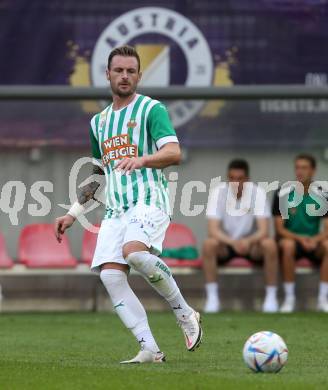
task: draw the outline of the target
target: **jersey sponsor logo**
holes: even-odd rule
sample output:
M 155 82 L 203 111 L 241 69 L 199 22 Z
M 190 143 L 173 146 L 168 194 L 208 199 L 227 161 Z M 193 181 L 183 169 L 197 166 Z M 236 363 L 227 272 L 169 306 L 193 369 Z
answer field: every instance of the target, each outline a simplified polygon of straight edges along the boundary
M 106 140 L 102 144 L 103 155 L 102 158 L 102 162 L 104 166 L 108 165 L 112 161 L 119 159 L 137 157 L 137 146 L 130 143 L 129 136 L 128 134 L 124 134 L 120 135 L 114 136 Z
M 145 86 L 159 86 L 164 87 L 173 84 L 185 85 L 189 87 L 208 86 L 212 84 L 213 76 L 213 61 L 211 51 L 205 37 L 195 24 L 184 16 L 170 9 L 159 7 L 143 7 L 128 11 L 112 21 L 101 33 L 95 45 L 91 62 L 91 73 L 92 83 L 96 86 L 107 86 L 107 81 L 104 75 L 107 65 L 107 55 L 113 48 L 126 44 L 130 44 L 136 47 L 140 56 L 143 75 L 140 85 Z M 195 100 L 183 101 L 173 101 L 167 106 L 174 126 L 178 127 L 190 121 L 204 106 L 204 102 Z

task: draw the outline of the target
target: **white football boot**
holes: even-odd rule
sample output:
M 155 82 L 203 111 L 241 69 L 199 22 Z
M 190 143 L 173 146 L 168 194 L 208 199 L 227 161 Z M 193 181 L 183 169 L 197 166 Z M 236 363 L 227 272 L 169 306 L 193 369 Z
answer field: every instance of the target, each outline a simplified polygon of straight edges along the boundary
M 186 346 L 189 351 L 194 351 L 201 344 L 202 340 L 203 332 L 200 323 L 200 314 L 194 310 L 189 316 L 185 316 L 178 320 L 178 324 L 181 328 L 185 339 Z
M 140 350 L 137 355 L 133 359 L 124 361 L 121 361 L 120 364 L 131 364 L 152 363 L 162 363 L 166 361 L 166 358 L 163 352 L 159 352 L 155 353 L 151 351 L 147 350 Z
M 328 302 L 327 298 L 321 298 L 319 299 L 318 300 L 317 307 L 318 311 L 325 312 L 323 313 L 328 313 Z
M 276 298 L 274 298 L 266 296 L 266 297 L 263 303 L 262 310 L 263 313 L 274 313 L 278 312 L 279 308 L 278 302 Z
M 295 306 L 296 302 L 295 297 L 291 296 L 292 297 L 286 297 L 283 303 L 280 308 L 280 313 L 291 313 L 295 310 Z

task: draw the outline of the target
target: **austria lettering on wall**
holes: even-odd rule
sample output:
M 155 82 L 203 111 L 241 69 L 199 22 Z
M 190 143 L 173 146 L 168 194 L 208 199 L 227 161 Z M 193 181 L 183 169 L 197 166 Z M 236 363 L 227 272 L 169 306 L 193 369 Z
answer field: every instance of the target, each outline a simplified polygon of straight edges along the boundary
M 213 77 L 213 63 L 212 54 L 207 41 L 203 34 L 195 24 L 184 16 L 170 9 L 159 7 L 144 7 L 128 11 L 112 21 L 101 33 L 95 45 L 92 56 L 91 69 L 92 83 L 96 86 L 102 87 L 107 86 L 107 81 L 104 75 L 107 64 L 107 55 L 114 47 L 132 43 L 137 49 L 141 57 L 143 75 L 140 85 L 166 87 L 172 83 L 172 74 L 178 71 L 172 67 L 173 56 L 171 49 L 172 44 L 178 47 L 186 64 L 186 70 L 181 65 L 178 69 L 182 84 L 189 86 L 211 86 Z M 204 105 L 203 101 L 196 100 L 180 101 L 169 102 L 168 107 L 173 124 L 176 128 L 190 121 L 200 110 Z M 160 43 L 154 38 L 155 34 L 160 36 Z

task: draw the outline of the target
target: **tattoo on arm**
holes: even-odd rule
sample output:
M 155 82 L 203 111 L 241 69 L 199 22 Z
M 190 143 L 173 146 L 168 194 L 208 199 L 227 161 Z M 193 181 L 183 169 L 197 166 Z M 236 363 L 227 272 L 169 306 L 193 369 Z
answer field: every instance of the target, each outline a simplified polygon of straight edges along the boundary
M 78 196 L 78 202 L 82 205 L 92 199 L 96 200 L 94 197 L 95 194 L 100 185 L 100 183 L 96 180 L 94 180 L 89 183 L 83 187 L 82 187 Z M 92 175 L 104 175 L 104 172 L 101 167 L 94 165 L 92 171 Z

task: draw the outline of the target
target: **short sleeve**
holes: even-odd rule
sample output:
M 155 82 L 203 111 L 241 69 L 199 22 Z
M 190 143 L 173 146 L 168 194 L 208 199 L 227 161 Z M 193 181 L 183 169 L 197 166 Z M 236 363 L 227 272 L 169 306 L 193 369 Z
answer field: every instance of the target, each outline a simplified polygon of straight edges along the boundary
M 225 204 L 225 202 L 222 202 L 222 186 L 217 186 L 210 192 L 207 206 L 206 213 L 207 219 L 213 219 L 220 220 L 224 217 L 223 216 L 222 210 L 220 206 L 221 204 Z
M 148 129 L 152 137 L 156 143 L 157 148 L 159 149 L 167 143 L 179 143 L 177 138 L 176 133 L 173 127 L 167 110 L 165 106 L 161 103 L 156 103 L 151 109 L 148 116 L 147 121 Z
M 272 212 L 273 216 L 279 216 L 281 215 L 279 205 L 279 193 L 280 189 L 278 189 L 274 194 L 272 209 Z
M 101 158 L 101 152 L 99 148 L 99 145 L 98 140 L 96 136 L 96 117 L 97 116 L 93 117 L 90 123 L 89 135 L 90 139 L 91 147 L 92 157 L 98 160 L 102 159 Z

